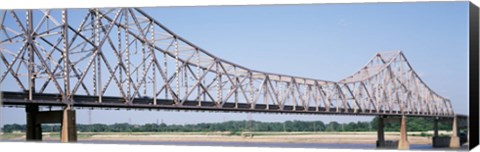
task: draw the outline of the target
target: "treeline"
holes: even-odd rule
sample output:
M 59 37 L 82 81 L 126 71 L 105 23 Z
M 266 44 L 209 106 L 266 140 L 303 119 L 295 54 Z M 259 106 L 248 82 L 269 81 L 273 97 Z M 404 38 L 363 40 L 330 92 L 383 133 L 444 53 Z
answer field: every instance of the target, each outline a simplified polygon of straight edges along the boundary
M 142 125 L 138 125 L 125 123 L 118 123 L 109 125 L 105 124 L 77 124 L 77 130 L 81 132 L 210 132 L 219 131 L 242 132 L 250 131 L 267 132 L 291 132 L 314 131 L 340 132 L 347 131 L 375 131 L 377 128 L 377 118 L 375 118 L 369 122 L 360 122 L 340 123 L 333 121 L 326 124 L 321 121 L 296 121 L 274 122 L 244 121 L 230 121 L 218 123 L 208 123 L 188 124 L 182 125 L 172 124 L 168 125 L 164 123 L 157 124 L 155 123 L 150 123 Z M 424 131 L 433 130 L 433 120 L 424 118 L 407 118 L 407 131 Z M 3 125 L 3 131 L 9 133 L 17 131 L 24 132 L 26 131 L 26 125 L 12 124 Z M 57 132 L 61 130 L 60 125 L 42 125 L 42 130 L 46 132 Z M 385 131 L 399 131 L 400 123 L 385 123 Z M 451 123 L 439 123 L 439 130 L 451 130 Z

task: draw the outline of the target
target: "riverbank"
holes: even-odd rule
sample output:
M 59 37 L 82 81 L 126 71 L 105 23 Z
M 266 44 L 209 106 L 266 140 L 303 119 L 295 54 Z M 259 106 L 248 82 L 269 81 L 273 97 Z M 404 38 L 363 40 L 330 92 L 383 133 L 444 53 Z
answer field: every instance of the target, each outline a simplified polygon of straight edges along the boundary
M 338 144 L 375 144 L 377 137 L 376 132 L 234 132 L 236 133 L 228 132 L 78 132 L 78 140 L 93 141 L 149 141 L 182 142 L 251 142 L 260 143 L 264 142 L 291 143 L 315 143 Z M 431 136 L 432 132 L 409 132 L 408 140 L 412 143 L 421 144 L 431 144 L 432 141 Z M 25 133 L 8 133 L 0 135 L 0 140 L 25 140 Z M 59 140 L 59 132 L 43 132 L 43 140 L 50 140 L 52 141 Z M 399 132 L 385 132 L 385 140 L 399 140 Z M 449 135 L 451 133 L 442 131 L 439 134 Z

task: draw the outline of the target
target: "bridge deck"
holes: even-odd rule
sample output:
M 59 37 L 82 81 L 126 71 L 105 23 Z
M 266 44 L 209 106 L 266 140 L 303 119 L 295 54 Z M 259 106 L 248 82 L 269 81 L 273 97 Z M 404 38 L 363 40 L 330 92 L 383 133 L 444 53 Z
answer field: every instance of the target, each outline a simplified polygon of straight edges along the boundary
M 108 108 L 129 109 L 168 110 L 207 111 L 236 112 L 274 113 L 306 114 L 316 114 L 339 115 L 355 115 L 374 116 L 378 115 L 395 116 L 400 116 L 403 114 L 399 111 L 383 111 L 369 110 L 365 111 L 339 108 L 339 111 L 335 108 L 331 108 L 328 110 L 323 107 L 317 107 L 289 106 L 284 106 L 282 110 L 278 105 L 273 105 L 257 104 L 252 108 L 252 104 L 242 103 L 226 103 L 222 105 L 216 105 L 215 102 L 207 101 L 201 101 L 201 105 L 198 105 L 199 101 L 186 101 L 180 106 L 174 104 L 174 100 L 157 99 L 157 104 L 154 106 L 152 98 L 136 98 L 130 103 L 126 103 L 124 98 L 116 97 L 102 96 L 104 102 L 100 103 L 96 100 L 99 98 L 95 96 L 76 95 L 72 98 L 74 99 L 73 107 L 96 108 Z M 14 92 L 3 92 L 2 98 L 4 106 L 27 105 L 54 106 L 66 106 L 68 103 L 61 102 L 62 98 L 60 95 L 54 94 L 34 94 L 34 101 L 28 101 L 28 93 Z M 414 117 L 454 117 L 451 115 L 445 115 L 423 114 L 409 112 L 404 115 Z

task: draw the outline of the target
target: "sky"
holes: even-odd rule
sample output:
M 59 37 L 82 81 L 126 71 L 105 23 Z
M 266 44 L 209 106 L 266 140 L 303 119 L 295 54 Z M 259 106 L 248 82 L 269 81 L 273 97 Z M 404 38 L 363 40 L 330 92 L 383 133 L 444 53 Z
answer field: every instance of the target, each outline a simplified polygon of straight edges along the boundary
M 347 77 L 357 71 L 371 59 L 376 52 L 398 50 L 402 50 L 409 62 L 427 85 L 439 94 L 450 99 L 455 112 L 461 114 L 468 114 L 468 2 L 429 2 L 427 3 L 380 3 L 346 4 L 290 5 L 248 6 L 183 7 L 159 7 L 142 9 L 168 28 L 184 38 L 218 57 L 255 70 L 334 81 Z M 320 115 L 222 113 L 198 112 L 103 110 L 91 110 L 91 120 L 87 110 L 78 109 L 77 114 L 77 124 L 94 123 L 119 123 L 128 122 L 137 124 L 152 123 L 159 121 L 169 124 L 189 124 L 203 122 L 219 122 L 231 120 L 245 120 L 251 115 L 252 120 L 275 122 L 290 120 L 313 120 L 346 122 L 357 121 L 370 121 L 373 117 L 367 116 L 342 116 Z M 23 108 L 1 108 L 1 124 L 25 123 L 25 113 Z

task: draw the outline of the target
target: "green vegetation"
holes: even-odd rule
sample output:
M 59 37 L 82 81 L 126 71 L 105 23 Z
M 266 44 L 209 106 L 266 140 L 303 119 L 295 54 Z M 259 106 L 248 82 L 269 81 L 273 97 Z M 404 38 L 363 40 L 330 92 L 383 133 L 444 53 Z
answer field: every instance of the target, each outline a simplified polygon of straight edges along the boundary
M 433 128 L 434 120 L 430 118 L 407 118 L 407 131 L 417 131 L 422 132 L 426 131 L 433 130 Z M 396 122 L 398 123 L 385 123 L 385 131 L 399 131 L 400 129 L 400 121 Z M 451 123 L 439 122 L 438 125 L 438 129 L 441 130 L 451 130 L 452 125 Z M 376 131 L 378 118 L 376 116 L 371 122 L 371 124 Z
M 230 121 L 218 123 L 204 123 L 180 125 L 175 124 L 169 125 L 162 123 L 160 124 L 150 123 L 142 125 L 137 125 L 125 123 L 118 123 L 109 125 L 103 124 L 93 124 L 89 125 L 81 124 L 77 124 L 77 130 L 81 132 L 227 132 L 228 135 L 240 135 L 244 132 L 313 132 L 317 131 L 322 132 L 350 132 L 375 131 L 377 127 L 377 118 L 375 118 L 369 122 L 361 122 L 339 123 L 335 121 L 326 124 L 321 121 L 296 121 L 274 122 L 244 121 Z M 433 120 L 426 118 L 408 118 L 407 125 L 407 130 L 424 132 L 429 130 L 433 130 Z M 27 125 L 11 124 L 3 125 L 3 131 L 6 133 L 11 133 L 16 131 L 25 132 Z M 45 132 L 60 132 L 60 125 L 42 125 L 42 130 Z M 398 131 L 400 127 L 400 123 L 385 123 L 385 131 Z M 439 130 L 451 130 L 451 123 L 439 123 Z M 424 133 L 419 136 L 429 136 L 428 134 Z

